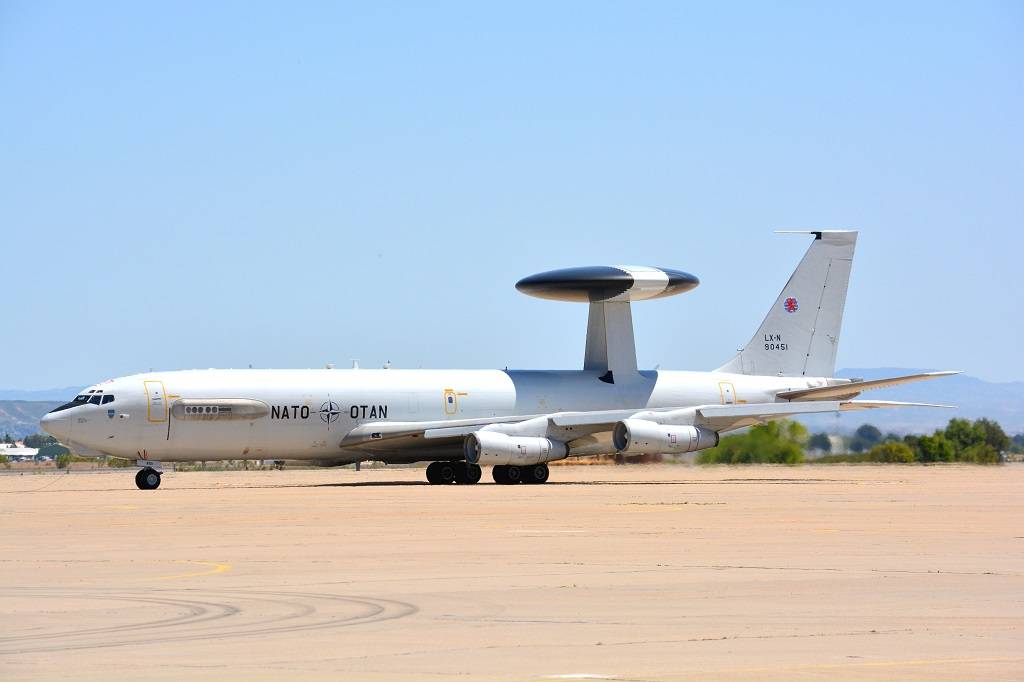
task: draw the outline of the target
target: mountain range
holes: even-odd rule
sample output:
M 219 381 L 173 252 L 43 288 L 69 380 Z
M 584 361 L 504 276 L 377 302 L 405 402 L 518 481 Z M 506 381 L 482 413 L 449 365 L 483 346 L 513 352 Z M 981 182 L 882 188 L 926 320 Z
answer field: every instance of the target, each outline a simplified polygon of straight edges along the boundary
M 1024 433 L 1024 382 L 991 382 L 963 374 L 867 392 L 857 398 L 929 403 L 955 406 L 951 409 L 931 408 L 910 408 L 888 409 L 842 413 L 838 415 L 812 415 L 799 420 L 814 431 L 850 433 L 862 424 L 872 423 L 884 432 L 905 433 L 928 433 L 946 425 L 951 418 L 979 419 L 984 417 L 999 422 L 1008 434 Z M 908 368 L 851 368 L 838 371 L 837 376 L 847 378 L 879 379 L 923 372 L 931 370 Z

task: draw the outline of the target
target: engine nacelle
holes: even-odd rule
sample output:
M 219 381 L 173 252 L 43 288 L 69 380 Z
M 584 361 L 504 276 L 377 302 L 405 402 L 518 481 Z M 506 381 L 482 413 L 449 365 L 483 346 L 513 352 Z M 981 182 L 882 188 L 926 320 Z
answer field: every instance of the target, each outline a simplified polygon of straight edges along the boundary
M 716 446 L 719 442 L 718 433 L 704 427 L 684 425 L 665 425 L 646 420 L 634 419 L 627 419 L 617 423 L 613 429 L 612 442 L 617 451 L 623 454 L 653 454 L 690 452 Z
M 464 452 L 466 460 L 471 464 L 484 465 L 514 465 L 521 466 L 537 464 L 563 459 L 567 456 L 567 448 L 565 444 L 548 438 L 513 436 L 491 431 L 478 431 L 468 435 L 464 442 Z

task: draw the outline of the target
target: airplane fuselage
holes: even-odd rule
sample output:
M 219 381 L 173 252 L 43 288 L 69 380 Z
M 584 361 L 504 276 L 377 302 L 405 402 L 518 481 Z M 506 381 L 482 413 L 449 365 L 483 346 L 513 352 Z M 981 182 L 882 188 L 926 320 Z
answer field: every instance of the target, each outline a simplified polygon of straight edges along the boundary
M 88 401 L 52 415 L 62 420 L 63 439 L 84 453 L 163 461 L 206 461 L 236 459 L 296 459 L 336 464 L 371 459 L 402 463 L 433 458 L 417 451 L 371 454 L 341 447 L 342 439 L 354 428 L 366 423 L 451 421 L 578 411 L 661 408 L 715 404 L 775 402 L 778 391 L 826 385 L 825 378 L 768 377 L 714 372 L 644 371 L 616 384 L 602 381 L 596 371 L 413 370 L 324 369 L 320 370 L 195 370 L 149 373 L 120 378 L 90 388 L 110 398 Z

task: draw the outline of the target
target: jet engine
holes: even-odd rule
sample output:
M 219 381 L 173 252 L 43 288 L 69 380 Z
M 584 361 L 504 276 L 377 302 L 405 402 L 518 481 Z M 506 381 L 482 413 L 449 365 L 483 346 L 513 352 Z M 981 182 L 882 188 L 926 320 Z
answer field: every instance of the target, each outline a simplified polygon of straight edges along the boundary
M 613 429 L 612 442 L 617 451 L 627 455 L 656 454 L 678 452 L 690 452 L 716 446 L 719 441 L 718 433 L 704 427 L 685 425 L 663 425 L 651 421 L 638 419 L 627 419 L 617 423 Z
M 468 435 L 464 442 L 464 452 L 466 460 L 471 464 L 482 465 L 512 465 L 521 466 L 538 464 L 566 458 L 568 452 L 565 444 L 548 438 L 514 436 L 492 431 L 478 431 Z

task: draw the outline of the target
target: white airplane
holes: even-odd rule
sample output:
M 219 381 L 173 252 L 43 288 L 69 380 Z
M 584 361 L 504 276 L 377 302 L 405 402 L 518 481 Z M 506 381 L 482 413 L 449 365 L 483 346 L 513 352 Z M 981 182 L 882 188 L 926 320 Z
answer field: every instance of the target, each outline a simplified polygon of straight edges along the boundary
M 686 453 L 717 445 L 720 433 L 775 419 L 805 414 L 925 404 L 852 400 L 863 391 L 953 374 L 936 372 L 869 381 L 832 378 L 857 233 L 853 231 L 814 231 L 811 245 L 749 343 L 724 365 L 711 372 L 637 370 L 630 303 L 687 292 L 699 284 L 697 277 L 681 271 L 648 267 L 585 267 L 546 272 L 523 279 L 515 285 L 522 292 L 543 298 L 590 304 L 583 369 L 562 371 L 350 369 L 294 370 L 192 370 L 138 374 L 97 384 L 43 417 L 41 426 L 78 454 L 135 459 L 140 468 L 135 478 L 139 489 L 155 489 L 161 484 L 161 462 L 229 460 L 304 460 L 329 467 L 369 460 L 397 463 L 431 461 L 425 472 L 430 484 L 475 483 L 481 479 L 481 465 L 491 465 L 495 483 L 546 483 L 549 462 L 573 456 L 608 454 Z

